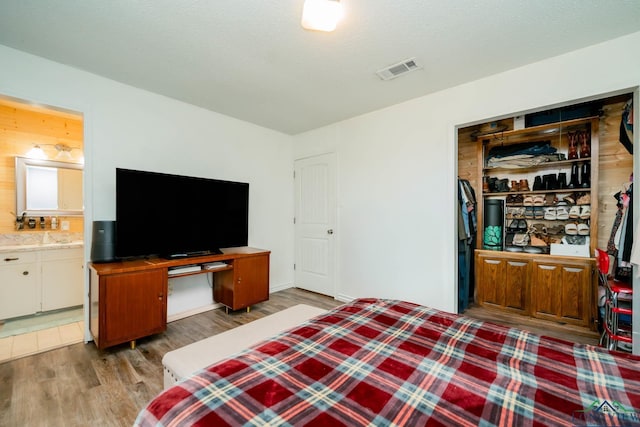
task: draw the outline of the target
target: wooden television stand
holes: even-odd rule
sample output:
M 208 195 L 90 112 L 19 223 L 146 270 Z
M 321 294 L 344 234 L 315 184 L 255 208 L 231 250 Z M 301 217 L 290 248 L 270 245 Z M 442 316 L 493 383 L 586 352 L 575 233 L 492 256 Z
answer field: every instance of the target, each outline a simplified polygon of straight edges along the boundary
M 213 277 L 213 300 L 224 305 L 227 310 L 249 309 L 252 305 L 269 299 L 269 263 L 270 251 L 248 247 L 222 248 L 222 254 L 175 259 L 154 258 L 106 263 L 90 263 L 90 288 L 89 292 L 90 306 L 90 330 L 96 345 L 100 349 L 127 342 L 134 348 L 136 339 L 165 331 L 167 326 L 167 309 L 168 279 L 193 275 L 211 273 Z M 191 269 L 184 269 L 185 266 L 195 266 Z

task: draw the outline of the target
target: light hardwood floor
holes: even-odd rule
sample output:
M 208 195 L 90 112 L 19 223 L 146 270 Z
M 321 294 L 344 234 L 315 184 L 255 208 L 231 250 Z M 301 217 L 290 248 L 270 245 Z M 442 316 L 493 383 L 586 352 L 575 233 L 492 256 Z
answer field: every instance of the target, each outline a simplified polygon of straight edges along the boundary
M 472 305 L 462 314 L 481 320 L 499 324 L 509 327 L 514 327 L 527 330 L 539 335 L 544 335 L 578 343 L 593 345 L 598 345 L 599 341 L 599 336 L 597 332 L 581 327 L 564 324 L 522 316 L 520 316 L 496 310 L 487 309 L 476 305 Z
M 224 309 L 214 310 L 169 323 L 165 333 L 139 340 L 136 349 L 131 350 L 127 343 L 101 352 L 92 343 L 86 344 L 80 343 L 0 364 L 0 426 L 131 426 L 139 410 L 163 388 L 163 376 L 161 360 L 165 353 L 172 350 L 300 303 L 329 309 L 342 304 L 332 298 L 294 288 L 270 294 L 270 301 L 255 305 L 249 313 L 242 311 L 225 314 Z M 581 337 L 569 331 L 560 331 L 561 338 L 578 341 Z M 471 310 L 468 314 L 494 321 L 489 314 Z

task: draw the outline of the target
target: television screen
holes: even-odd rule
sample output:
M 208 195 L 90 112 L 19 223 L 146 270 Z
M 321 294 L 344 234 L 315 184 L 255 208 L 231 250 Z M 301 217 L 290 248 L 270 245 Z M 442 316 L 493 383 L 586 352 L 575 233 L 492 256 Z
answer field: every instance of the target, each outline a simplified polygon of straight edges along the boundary
M 152 256 L 156 255 L 171 258 L 212 253 L 219 253 L 219 248 L 238 246 L 246 246 L 248 242 L 248 210 L 249 184 L 236 182 L 117 168 L 116 173 L 116 258 L 126 258 Z

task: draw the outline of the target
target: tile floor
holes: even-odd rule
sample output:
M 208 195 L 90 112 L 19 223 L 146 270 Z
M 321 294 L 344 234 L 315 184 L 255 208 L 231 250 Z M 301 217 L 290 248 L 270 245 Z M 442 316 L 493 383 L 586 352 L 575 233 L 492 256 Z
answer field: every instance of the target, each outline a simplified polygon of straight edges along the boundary
M 12 360 L 76 343 L 83 342 L 84 322 L 81 321 L 64 325 L 0 339 L 0 363 Z

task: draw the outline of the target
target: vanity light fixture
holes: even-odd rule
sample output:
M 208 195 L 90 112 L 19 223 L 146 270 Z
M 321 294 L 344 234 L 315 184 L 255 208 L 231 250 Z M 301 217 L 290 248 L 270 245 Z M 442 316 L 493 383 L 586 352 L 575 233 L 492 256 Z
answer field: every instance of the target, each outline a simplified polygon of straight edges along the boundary
M 64 144 L 57 144 L 56 143 L 55 148 L 58 152 L 57 156 L 56 154 L 56 159 L 65 160 L 72 160 L 71 150 L 74 148 L 68 146 Z
M 38 159 L 42 160 L 47 159 L 47 156 L 39 145 L 34 145 L 34 147 L 29 150 L 26 154 L 26 157 L 34 159 Z
M 84 163 L 84 159 L 82 155 L 77 159 L 73 159 L 75 158 L 71 155 L 72 150 L 78 150 L 83 151 L 80 149 L 75 147 L 71 147 L 62 143 L 57 144 L 37 144 L 24 155 L 28 158 L 44 160 L 49 158 L 45 152 L 42 147 L 53 147 L 57 151 L 57 155 L 55 157 L 56 160 L 67 161 L 74 161 Z
M 301 24 L 303 28 L 310 30 L 315 30 L 329 32 L 335 30 L 337 23 L 342 17 L 342 8 L 339 0 L 305 0 L 303 11 Z

